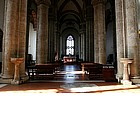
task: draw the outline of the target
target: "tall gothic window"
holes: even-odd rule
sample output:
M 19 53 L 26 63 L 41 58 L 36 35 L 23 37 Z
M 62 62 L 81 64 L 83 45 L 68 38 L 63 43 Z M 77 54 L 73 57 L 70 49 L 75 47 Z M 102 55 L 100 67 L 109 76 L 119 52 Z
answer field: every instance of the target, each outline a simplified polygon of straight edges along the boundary
M 67 38 L 66 43 L 66 55 L 74 55 L 74 40 L 72 36 L 73 35 L 69 35 Z

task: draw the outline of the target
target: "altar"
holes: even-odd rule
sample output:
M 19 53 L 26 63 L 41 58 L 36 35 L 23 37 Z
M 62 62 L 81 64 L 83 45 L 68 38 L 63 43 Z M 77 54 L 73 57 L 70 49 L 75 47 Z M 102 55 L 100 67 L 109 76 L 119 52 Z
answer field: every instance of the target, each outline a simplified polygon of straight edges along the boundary
M 65 63 L 76 62 L 76 57 L 74 56 L 64 56 L 63 59 L 64 64 Z

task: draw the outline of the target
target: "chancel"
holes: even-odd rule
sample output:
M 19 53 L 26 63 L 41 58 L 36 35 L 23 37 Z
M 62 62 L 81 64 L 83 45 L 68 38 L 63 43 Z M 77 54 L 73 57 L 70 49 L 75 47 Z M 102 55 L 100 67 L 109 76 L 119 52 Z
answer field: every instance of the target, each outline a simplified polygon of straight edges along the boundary
M 89 76 L 91 73 L 93 79 L 98 77 L 100 70 L 100 78 L 103 80 L 108 77 L 113 80 L 123 84 L 131 83 L 136 84 L 140 83 L 140 47 L 139 43 L 140 17 L 140 0 L 1 0 L 0 3 L 0 68 L 1 75 L 0 80 L 1 83 L 11 84 L 17 72 L 19 76 L 19 81 L 14 83 L 20 83 L 29 81 L 32 74 L 37 75 L 37 74 L 43 75 L 47 73 L 49 67 L 55 78 L 57 72 L 60 71 L 62 66 L 71 65 L 78 66 L 82 70 L 82 66 L 84 66 L 84 72 Z M 17 58 L 22 58 L 23 62 L 19 64 L 18 69 L 15 71 L 15 66 L 11 61 L 12 57 Z M 44 72 L 38 73 L 38 65 L 43 65 L 42 68 Z M 128 74 L 127 79 L 123 78 L 125 74 Z M 122 64 L 122 59 L 128 61 Z M 132 60 L 126 67 L 125 64 L 130 61 Z M 56 67 L 52 67 L 53 63 Z

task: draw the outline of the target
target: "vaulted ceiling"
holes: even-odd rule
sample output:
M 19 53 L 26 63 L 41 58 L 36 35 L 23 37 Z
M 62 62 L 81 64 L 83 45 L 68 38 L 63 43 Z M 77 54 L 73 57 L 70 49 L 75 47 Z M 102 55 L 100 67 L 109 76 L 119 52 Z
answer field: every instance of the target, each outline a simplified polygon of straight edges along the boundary
M 61 32 L 65 32 L 64 31 L 69 29 L 70 30 L 79 30 L 80 23 L 84 21 L 84 13 L 85 15 L 84 11 L 86 3 L 87 3 L 92 0 L 86 0 L 88 1 L 84 0 L 51 0 L 51 6 L 54 10 L 55 14 L 54 14 L 57 21 L 58 21 L 59 27 L 61 31 Z
M 51 2 L 51 4 L 49 8 L 49 16 L 53 17 L 56 22 L 57 20 L 57 24 L 59 28 L 61 31 L 62 32 L 69 28 L 70 30 L 70 28 L 76 31 L 77 29 L 77 32 L 80 28 L 80 24 L 85 22 L 86 18 L 87 11 L 88 13 L 89 14 L 93 14 L 93 11 L 91 11 L 93 7 L 91 3 L 92 0 L 50 0 Z M 105 3 L 110 2 L 111 5 L 112 3 L 112 1 L 114 2 L 115 0 L 105 0 L 107 2 Z M 35 0 L 28 0 L 32 3 L 35 3 Z M 91 10 L 88 9 L 90 8 Z

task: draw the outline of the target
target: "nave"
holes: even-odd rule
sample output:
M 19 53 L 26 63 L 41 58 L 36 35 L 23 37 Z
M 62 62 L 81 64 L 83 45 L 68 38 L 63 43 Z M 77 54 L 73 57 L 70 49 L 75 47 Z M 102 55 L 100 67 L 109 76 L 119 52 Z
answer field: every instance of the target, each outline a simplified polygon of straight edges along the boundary
M 140 93 L 140 84 L 128 86 L 124 85 L 123 85 L 117 82 L 106 82 L 103 80 L 89 80 L 88 75 L 83 72 L 79 66 L 80 65 L 62 65 L 61 67 L 55 76 L 54 79 L 35 79 L 33 80 L 31 79 L 25 83 L 20 85 L 1 84 L 0 92 L 28 93 Z

